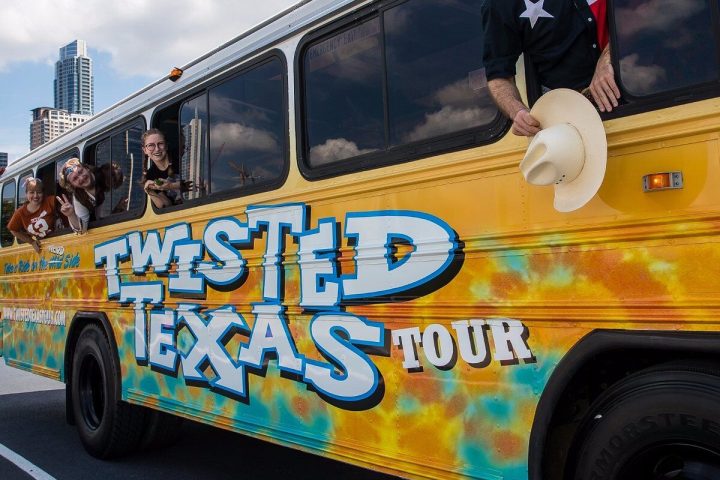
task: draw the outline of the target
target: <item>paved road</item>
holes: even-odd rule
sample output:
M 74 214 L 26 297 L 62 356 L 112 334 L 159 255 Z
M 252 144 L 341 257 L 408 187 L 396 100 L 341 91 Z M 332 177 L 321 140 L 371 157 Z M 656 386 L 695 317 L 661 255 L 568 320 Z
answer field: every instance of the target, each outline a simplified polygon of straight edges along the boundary
M 344 479 L 353 480 L 389 480 L 394 478 L 253 439 L 192 422 L 187 422 L 181 440 L 175 445 L 166 449 L 139 453 L 118 461 L 105 462 L 94 459 L 84 452 L 74 428 L 65 423 L 63 385 L 6 367 L 0 357 L 0 450 L 3 446 L 42 470 L 36 478 L 42 478 L 43 471 L 56 480 L 94 479 L 117 480 L 158 478 L 187 479 L 230 479 L 247 478 L 255 480 L 286 478 L 294 480 Z M 0 451 L 0 480 L 28 480 L 33 478 L 5 458 Z

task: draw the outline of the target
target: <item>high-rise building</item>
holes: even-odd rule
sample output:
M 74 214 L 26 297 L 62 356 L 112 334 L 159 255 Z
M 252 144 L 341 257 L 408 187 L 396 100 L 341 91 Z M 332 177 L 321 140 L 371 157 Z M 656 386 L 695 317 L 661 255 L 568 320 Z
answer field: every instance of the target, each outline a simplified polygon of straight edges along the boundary
M 61 135 L 67 131 L 79 125 L 91 117 L 91 115 L 72 114 L 65 110 L 51 108 L 49 107 L 40 107 L 32 110 L 33 119 L 30 128 L 30 150 L 34 149 L 43 144 Z
M 7 166 L 8 162 L 8 153 L 4 152 L 0 152 L 0 168 L 3 168 Z
M 84 40 L 76 40 L 60 49 L 60 59 L 56 62 L 54 88 L 55 108 L 65 110 L 71 114 L 92 115 L 94 111 L 94 83 L 92 69 L 92 60 L 87 54 L 87 46 Z

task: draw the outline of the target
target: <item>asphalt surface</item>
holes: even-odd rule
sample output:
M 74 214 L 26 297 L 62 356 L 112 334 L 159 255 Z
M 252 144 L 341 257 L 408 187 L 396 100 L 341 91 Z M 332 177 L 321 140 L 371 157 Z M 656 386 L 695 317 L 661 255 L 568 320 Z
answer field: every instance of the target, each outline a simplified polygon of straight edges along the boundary
M 295 480 L 343 479 L 356 480 L 390 480 L 395 478 L 254 439 L 193 422 L 186 422 L 179 443 L 164 449 L 137 453 L 119 460 L 110 462 L 94 459 L 85 452 L 74 428 L 65 422 L 65 394 L 61 384 L 8 368 L 0 357 L 0 444 L 42 470 L 34 478 L 0 454 L 0 480 L 25 480 L 42 477 L 43 472 L 57 480 L 93 479 L 112 480 L 170 478 L 174 480 L 193 479 L 233 479 L 244 478 L 258 480 L 285 478 Z

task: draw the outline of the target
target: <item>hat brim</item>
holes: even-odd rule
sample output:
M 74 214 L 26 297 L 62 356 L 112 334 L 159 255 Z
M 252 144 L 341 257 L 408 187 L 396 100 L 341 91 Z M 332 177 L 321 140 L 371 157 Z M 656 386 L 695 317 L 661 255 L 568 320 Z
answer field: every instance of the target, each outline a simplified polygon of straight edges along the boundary
M 575 127 L 581 135 L 585 150 L 585 162 L 579 175 L 572 181 L 555 185 L 554 208 L 559 211 L 566 212 L 575 210 L 586 204 L 598 191 L 603 181 L 606 169 L 607 159 L 607 141 L 603 124 L 599 114 L 591 102 L 581 94 L 571 89 L 556 89 L 550 91 L 542 96 L 531 109 L 531 115 L 540 122 L 542 129 L 550 127 L 557 124 L 568 123 Z

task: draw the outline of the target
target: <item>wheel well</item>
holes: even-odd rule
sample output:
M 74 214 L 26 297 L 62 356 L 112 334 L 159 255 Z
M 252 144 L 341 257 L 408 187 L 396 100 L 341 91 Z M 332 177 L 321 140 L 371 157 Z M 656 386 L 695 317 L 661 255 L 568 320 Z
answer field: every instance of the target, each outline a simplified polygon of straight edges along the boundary
M 74 352 L 80 334 L 85 327 L 90 324 L 94 324 L 100 327 L 105 334 L 115 355 L 117 355 L 117 347 L 111 326 L 105 314 L 96 312 L 77 312 L 72 319 L 70 330 L 66 339 L 65 345 L 64 362 L 64 377 L 66 388 L 66 420 L 68 424 L 74 424 L 72 412 L 71 384 Z
M 609 387 L 626 376 L 648 367 L 675 360 L 714 359 L 717 355 L 717 346 L 720 333 L 634 332 L 605 330 L 592 332 L 571 349 L 555 369 L 540 399 L 533 426 L 530 442 L 529 472 L 532 480 L 551 480 L 563 478 L 567 455 L 579 424 L 586 414 L 593 400 Z

